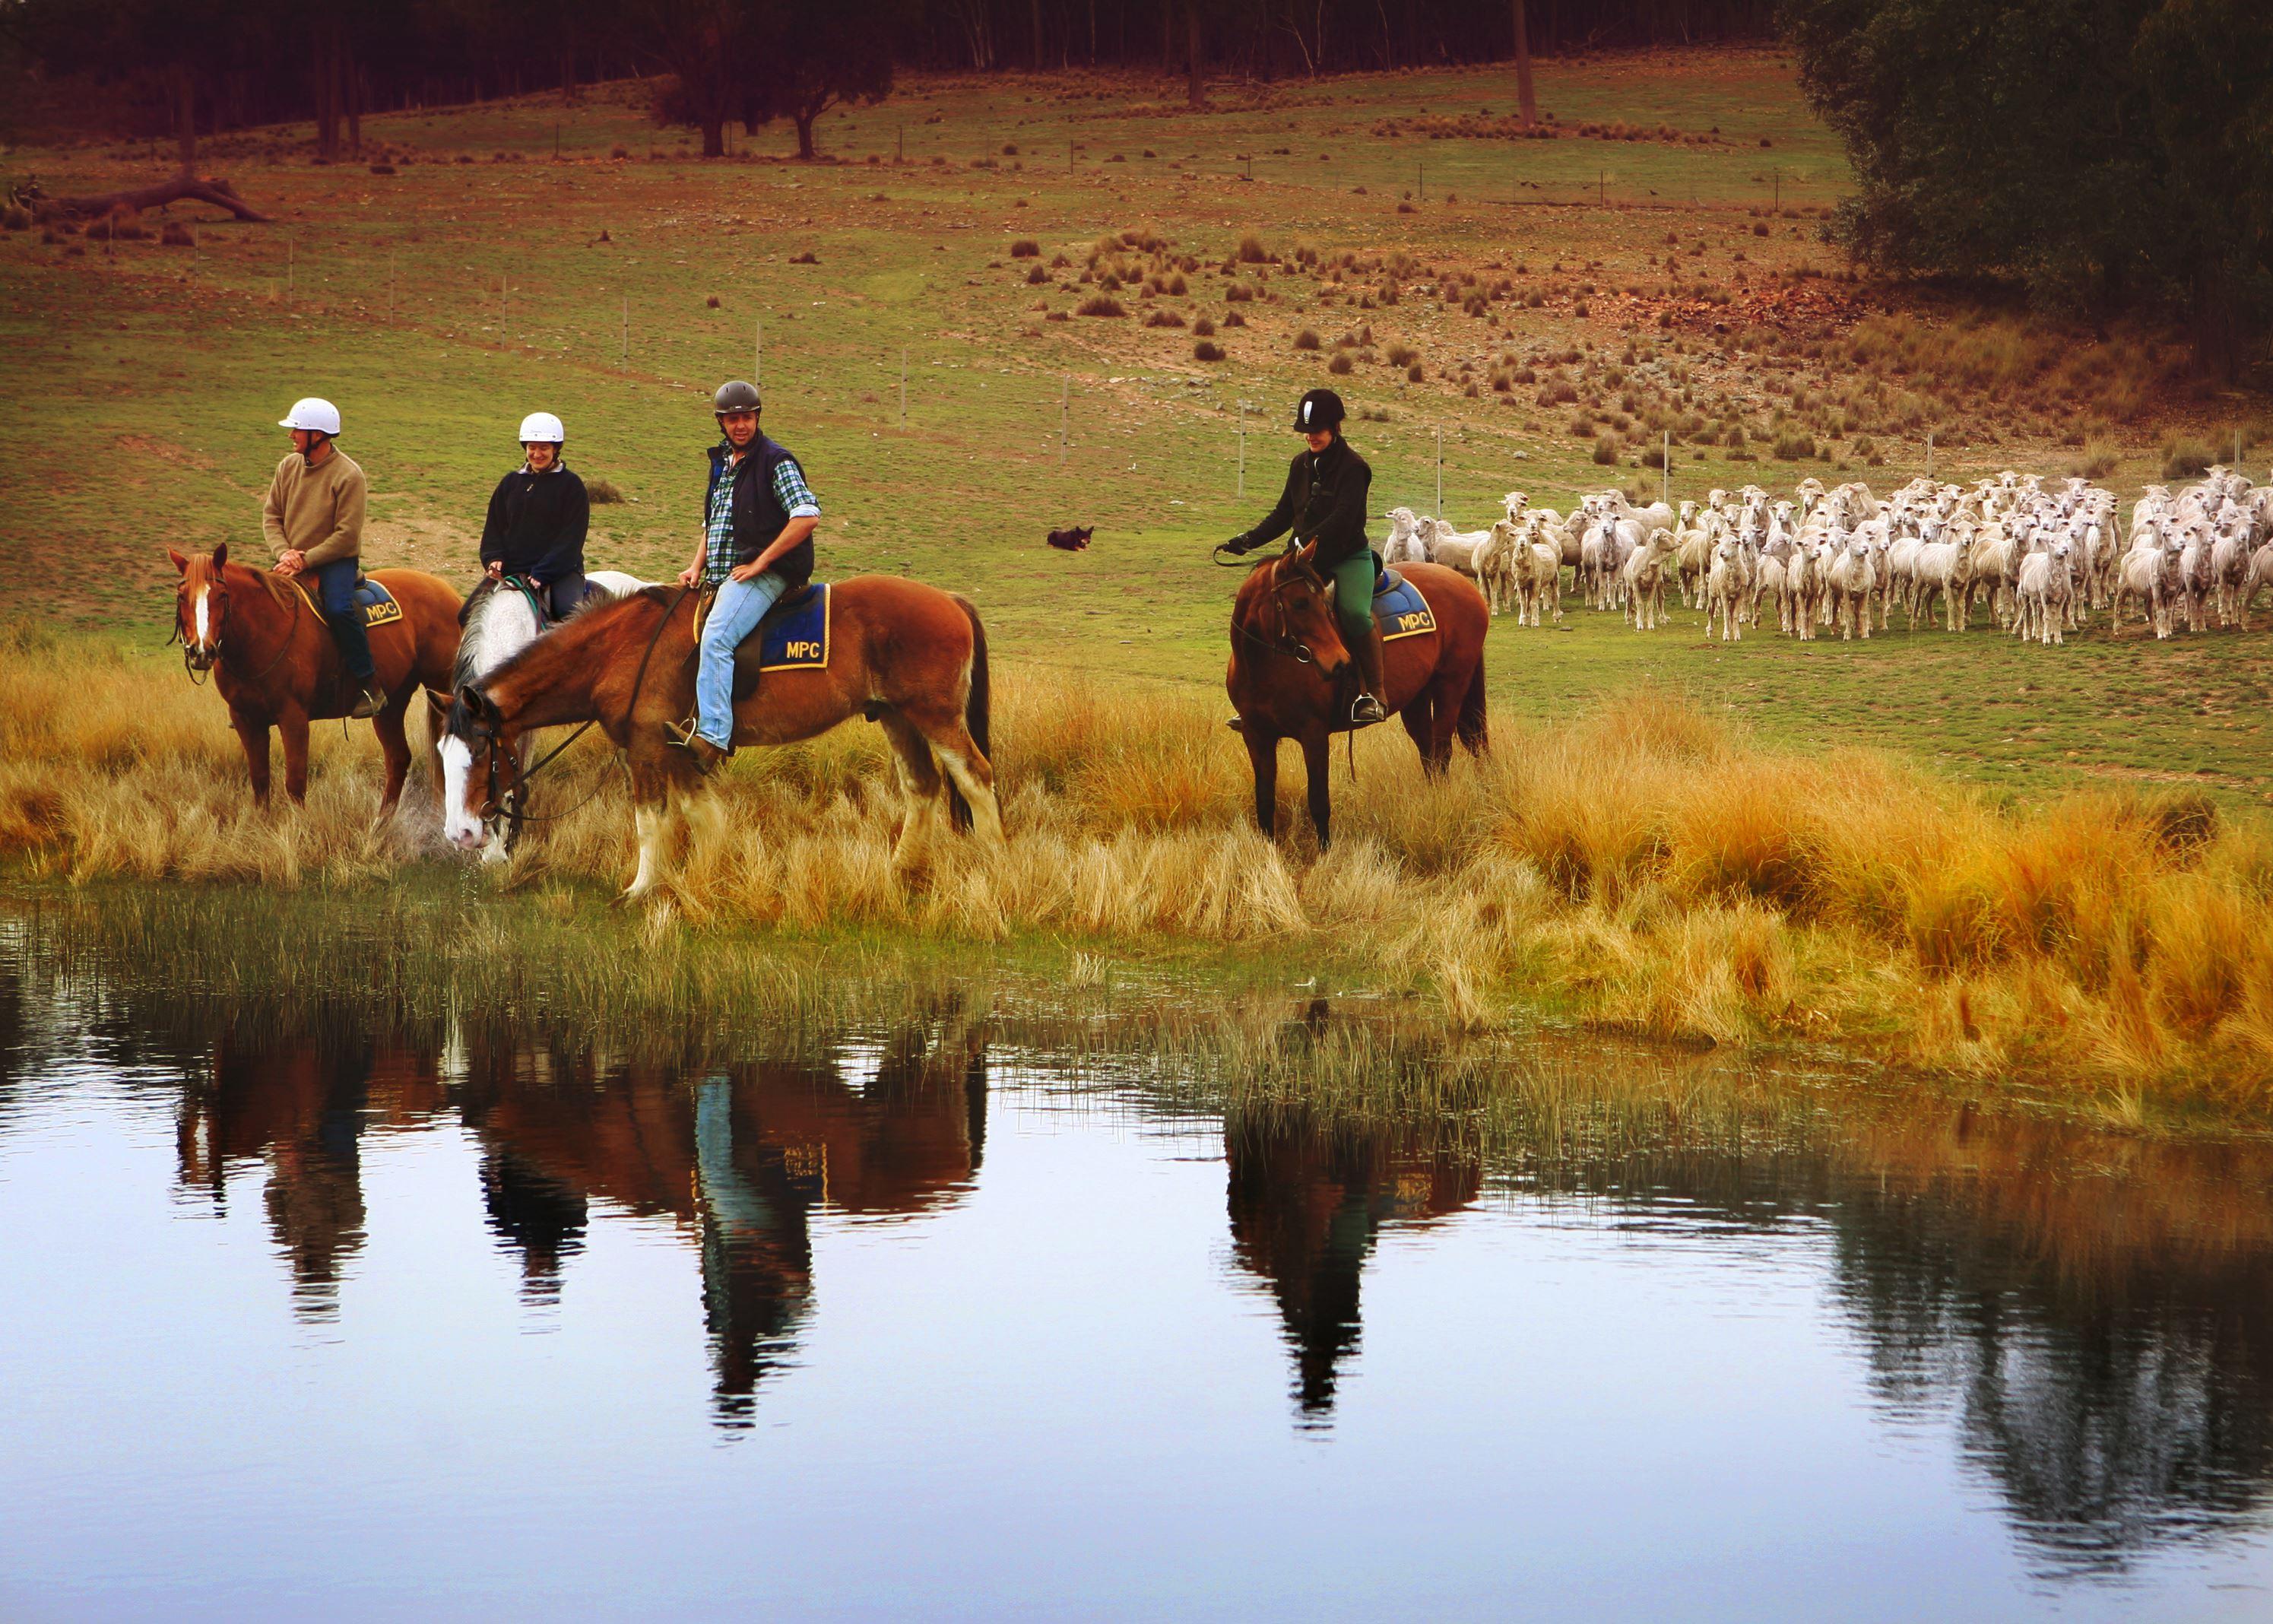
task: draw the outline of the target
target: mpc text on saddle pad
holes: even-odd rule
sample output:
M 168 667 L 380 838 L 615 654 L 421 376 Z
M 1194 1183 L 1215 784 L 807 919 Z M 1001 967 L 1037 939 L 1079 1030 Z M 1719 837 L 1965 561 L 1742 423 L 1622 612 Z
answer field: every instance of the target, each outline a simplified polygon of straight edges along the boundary
M 1375 595 L 1372 606 L 1384 642 L 1433 633 L 1437 630 L 1431 609 L 1410 580 L 1400 580 L 1396 585 Z
M 359 581 L 352 601 L 362 612 L 365 628 L 373 628 L 397 623 L 404 618 L 401 607 L 386 588 L 374 580 L 366 577 Z M 301 592 L 312 611 L 319 608 L 305 583 L 296 578 L 292 583 Z

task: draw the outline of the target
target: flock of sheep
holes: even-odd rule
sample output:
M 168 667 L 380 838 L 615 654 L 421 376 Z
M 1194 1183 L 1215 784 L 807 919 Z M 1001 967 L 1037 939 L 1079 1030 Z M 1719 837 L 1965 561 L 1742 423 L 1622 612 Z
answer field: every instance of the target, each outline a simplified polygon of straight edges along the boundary
M 1428 560 L 1474 577 L 1497 613 L 1513 606 L 1521 626 L 1561 619 L 1565 568 L 1589 608 L 1621 610 L 1627 623 L 1646 631 L 1664 622 L 1667 580 L 1730 642 L 1772 607 L 1781 632 L 1807 640 L 1833 625 L 1845 640 L 1888 628 L 1897 602 L 1912 627 L 1936 611 L 1950 631 L 1965 630 L 1976 603 L 1987 602 L 1997 625 L 2022 638 L 2057 644 L 2093 610 L 2106 609 L 2119 633 L 2128 608 L 2165 639 L 2179 627 L 2202 632 L 2213 606 L 2222 625 L 2242 625 L 2258 590 L 2273 583 L 2273 491 L 2217 466 L 2180 491 L 2151 485 L 2132 508 L 2127 545 L 2115 493 L 2074 477 L 2051 489 L 2041 477 L 2007 472 L 1966 487 L 1917 478 L 1881 500 L 1858 481 L 1829 487 L 1810 477 L 1785 500 L 1756 485 L 1711 492 L 1706 501 L 1635 507 L 1617 489 L 1586 495 L 1568 516 L 1510 492 L 1504 515 L 1486 530 L 1459 532 L 1447 522 L 1395 508 L 1383 557 L 1390 564 Z

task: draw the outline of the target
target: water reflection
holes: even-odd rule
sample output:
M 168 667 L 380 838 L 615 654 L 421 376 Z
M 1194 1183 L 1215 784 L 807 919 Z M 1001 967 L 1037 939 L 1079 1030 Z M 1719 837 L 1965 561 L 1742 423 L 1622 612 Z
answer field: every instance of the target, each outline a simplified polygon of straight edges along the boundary
M 1825 1286 L 1827 1310 L 1851 1332 L 1877 1403 L 1897 1418 L 1954 1422 L 1958 1445 L 2044 1574 L 2106 1573 L 2152 1550 L 2262 1522 L 2273 1477 L 2273 1150 L 2260 1145 L 2146 1144 L 1914 1101 L 1852 1104 L 1767 1148 L 1693 1124 L 1588 1137 L 1564 1116 L 1399 1116 L 1305 1107 L 1236 1111 L 1222 1123 L 1225 1226 L 1235 1274 L 1276 1307 L 1296 1425 L 1327 1430 L 1362 1343 L 1365 1288 L 1385 1230 L 1562 1222 L 1577 1207 L 1667 1248 L 1734 1233 Z M 989 1109 L 989 1024 L 950 1004 L 889 1027 L 820 1033 L 797 1058 L 693 1068 L 553 1045 L 504 1029 L 434 1035 L 231 1023 L 147 987 L 107 989 L 71 1023 L 0 959 L 0 1133 L 26 1109 L 25 1078 L 93 1051 L 173 1111 L 179 1184 L 221 1205 L 257 1173 L 267 1225 L 304 1318 L 334 1317 L 366 1237 L 365 1136 L 391 1130 L 459 1129 L 472 1138 L 481 1212 L 532 1306 L 562 1312 L 595 1230 L 626 1215 L 668 1221 L 684 1238 L 709 1352 L 711 1417 L 724 1429 L 750 1428 L 773 1375 L 797 1361 L 822 1303 L 813 1231 L 817 1214 L 889 1220 L 950 1208 L 979 1186 Z M 1098 1335 L 1110 1335 L 1113 1313 L 1148 1312 L 1100 1282 Z M 1045 1200 L 1077 1206 L 1085 1191 L 1073 1177 L 1045 1185 Z

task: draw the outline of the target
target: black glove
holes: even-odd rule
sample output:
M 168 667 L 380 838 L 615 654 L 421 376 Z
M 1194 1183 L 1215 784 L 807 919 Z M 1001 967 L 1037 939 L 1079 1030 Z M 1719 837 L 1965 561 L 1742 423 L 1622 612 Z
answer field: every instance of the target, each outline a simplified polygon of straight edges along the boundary
M 1220 550 L 1235 556 L 1242 556 L 1251 550 L 1256 544 L 1249 533 L 1241 533 L 1221 545 Z

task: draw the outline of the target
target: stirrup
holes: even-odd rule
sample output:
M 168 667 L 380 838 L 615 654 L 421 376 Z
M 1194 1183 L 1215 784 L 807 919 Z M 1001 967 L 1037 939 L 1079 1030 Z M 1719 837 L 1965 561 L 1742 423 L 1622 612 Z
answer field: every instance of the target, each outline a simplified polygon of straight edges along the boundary
M 1362 727 L 1387 721 L 1389 713 L 1376 696 L 1368 692 L 1361 692 L 1352 703 L 1350 718 L 1353 727 Z
M 360 685 L 360 693 L 347 712 L 349 719 L 369 719 L 375 717 L 386 709 L 389 698 L 374 678 Z
M 1235 713 L 1226 719 L 1225 725 L 1230 731 L 1244 733 L 1244 720 L 1242 717 Z
M 671 745 L 686 751 L 694 757 L 698 767 L 705 773 L 709 773 L 732 756 L 731 748 L 723 748 L 698 733 L 696 719 L 691 717 L 680 723 L 665 722 L 662 725 L 666 739 Z

